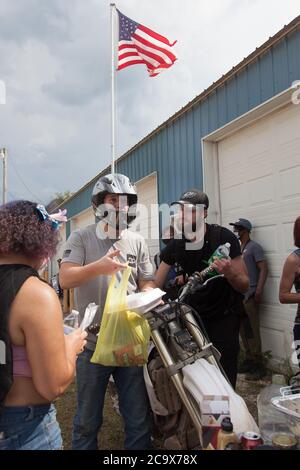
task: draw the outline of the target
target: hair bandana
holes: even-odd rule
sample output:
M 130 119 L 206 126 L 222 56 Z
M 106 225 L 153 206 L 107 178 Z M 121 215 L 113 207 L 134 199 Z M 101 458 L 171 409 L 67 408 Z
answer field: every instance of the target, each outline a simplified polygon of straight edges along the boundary
M 38 216 L 41 221 L 43 221 L 47 220 L 51 222 L 52 229 L 55 230 L 59 229 L 62 223 L 67 221 L 67 209 L 61 210 L 59 208 L 59 212 L 54 214 L 49 214 L 45 208 L 42 204 L 38 204 L 36 207 L 36 211 Z

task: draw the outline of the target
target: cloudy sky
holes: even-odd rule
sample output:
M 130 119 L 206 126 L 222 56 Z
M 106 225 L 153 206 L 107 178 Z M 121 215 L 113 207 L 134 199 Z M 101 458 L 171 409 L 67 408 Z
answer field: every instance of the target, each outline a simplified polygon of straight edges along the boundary
M 0 104 L 0 146 L 9 150 L 8 199 L 23 198 L 48 203 L 56 192 L 76 191 L 110 162 L 110 16 L 108 0 L 0 0 L 0 80 L 5 82 L 7 91 L 6 105 Z M 149 78 L 143 65 L 131 67 L 117 73 L 117 106 L 118 124 L 117 128 L 118 156 L 122 154 L 197 95 L 300 13 L 299 0 L 118 0 L 116 5 L 124 14 L 173 40 L 177 38 L 176 50 L 180 58 L 169 70 L 154 78 Z

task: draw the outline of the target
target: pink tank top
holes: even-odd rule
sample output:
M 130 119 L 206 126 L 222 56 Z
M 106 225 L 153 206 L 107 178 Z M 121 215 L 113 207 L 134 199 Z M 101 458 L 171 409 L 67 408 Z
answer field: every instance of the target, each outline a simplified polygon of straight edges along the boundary
M 16 377 L 32 377 L 32 373 L 31 368 L 28 361 L 25 347 L 21 347 L 12 345 L 13 359 L 13 376 Z

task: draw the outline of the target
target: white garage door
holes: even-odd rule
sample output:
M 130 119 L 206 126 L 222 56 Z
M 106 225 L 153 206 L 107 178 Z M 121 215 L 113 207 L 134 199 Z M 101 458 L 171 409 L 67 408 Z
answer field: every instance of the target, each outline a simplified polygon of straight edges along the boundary
M 157 179 L 156 174 L 152 174 L 136 183 L 138 199 L 137 219 L 131 227 L 131 229 L 141 234 L 146 240 L 149 250 L 152 262 L 155 255 L 159 250 L 159 217 L 158 206 L 157 183 Z
M 296 305 L 284 306 L 278 302 L 279 281 L 284 260 L 293 248 L 293 223 L 300 214 L 300 106 L 290 104 L 226 138 L 218 143 L 218 156 L 220 185 L 221 221 L 224 226 L 240 217 L 253 221 L 254 229 L 252 233 L 253 238 L 263 246 L 269 263 L 270 273 L 266 285 L 262 308 L 261 326 L 264 350 L 271 350 L 274 357 L 288 357 L 291 353 L 292 331 Z

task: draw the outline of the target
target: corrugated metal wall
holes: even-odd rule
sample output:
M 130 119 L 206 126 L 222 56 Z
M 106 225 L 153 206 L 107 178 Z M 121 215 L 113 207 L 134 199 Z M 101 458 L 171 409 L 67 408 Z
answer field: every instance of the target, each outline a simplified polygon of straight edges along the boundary
M 287 36 L 239 73 L 222 85 L 205 99 L 151 137 L 118 163 L 116 170 L 127 175 L 136 182 L 156 170 L 158 178 L 158 195 L 159 203 L 165 202 L 169 203 L 178 197 L 182 191 L 189 187 L 195 187 L 202 188 L 201 138 L 211 132 L 222 126 L 291 86 L 292 82 L 300 79 L 300 28 Z M 69 218 L 90 205 L 90 197 L 93 185 L 91 183 L 67 204 Z

